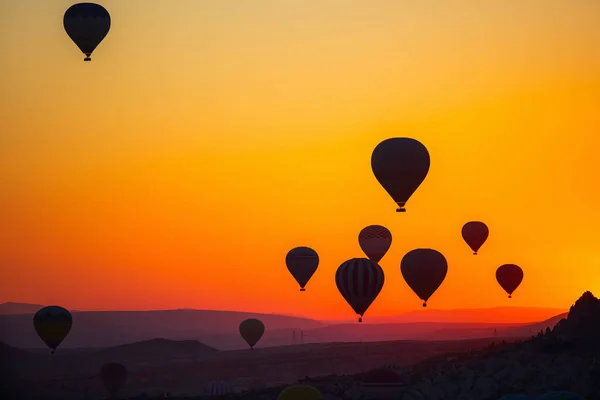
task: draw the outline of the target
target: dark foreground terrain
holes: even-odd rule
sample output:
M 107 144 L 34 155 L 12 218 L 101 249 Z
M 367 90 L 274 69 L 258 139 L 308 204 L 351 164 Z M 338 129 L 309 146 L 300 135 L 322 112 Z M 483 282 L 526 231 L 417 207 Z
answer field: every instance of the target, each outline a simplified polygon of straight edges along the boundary
M 562 320 L 554 327 L 526 340 L 521 339 L 511 342 L 497 338 L 439 342 L 407 341 L 369 343 L 336 343 L 287 346 L 241 351 L 220 351 L 195 342 L 150 341 L 104 350 L 71 351 L 54 357 L 4 346 L 2 350 L 4 387 L 6 399 L 95 399 L 106 398 L 98 379 L 98 367 L 107 360 L 124 362 L 130 370 L 130 377 L 119 398 L 160 398 L 160 394 L 169 393 L 171 398 L 212 398 L 202 394 L 206 382 L 217 379 L 229 382 L 232 393 L 217 398 L 256 399 L 274 399 L 285 386 L 299 381 L 318 387 L 328 400 L 393 399 L 422 400 L 453 399 L 494 400 L 507 393 L 524 393 L 536 395 L 553 390 L 570 390 L 589 400 L 600 400 L 600 301 L 587 291 L 571 308 L 567 318 Z M 268 388 L 253 391 L 234 385 L 243 377 L 262 380 Z M 384 366 L 395 373 L 394 378 L 372 387 L 373 375 Z M 150 358 L 148 352 L 163 355 Z

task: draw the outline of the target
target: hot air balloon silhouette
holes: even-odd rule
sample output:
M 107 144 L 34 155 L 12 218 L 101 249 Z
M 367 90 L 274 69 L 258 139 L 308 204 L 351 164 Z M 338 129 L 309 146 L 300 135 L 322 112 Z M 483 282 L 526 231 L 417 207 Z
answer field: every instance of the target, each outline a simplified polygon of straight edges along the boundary
M 125 384 L 127 380 L 128 376 L 128 372 L 126 367 L 120 363 L 113 362 L 102 365 L 100 372 L 100 379 L 102 383 L 109 393 L 113 399 L 116 398 L 116 394 L 120 391 Z
M 319 263 L 319 257 L 316 251 L 308 247 L 296 247 L 288 252 L 286 259 L 286 264 L 288 269 L 300 286 L 300 291 L 305 291 L 305 286 L 316 271 Z
M 358 321 L 362 323 L 362 318 L 364 314 L 380 292 L 384 283 L 384 273 L 381 267 L 377 263 L 365 258 L 353 258 L 341 264 L 336 273 L 335 278 L 337 287 L 341 294 L 355 312 L 360 316 Z
M 403 258 L 401 262 L 401 272 L 405 281 L 409 286 L 419 297 L 423 302 L 423 307 L 426 307 L 427 302 L 433 293 L 437 290 L 444 280 L 447 274 L 448 266 L 445 257 L 438 251 L 431 249 L 416 249 L 407 253 Z
M 370 225 L 361 230 L 358 237 L 360 247 L 369 259 L 377 263 L 380 261 L 390 248 L 392 241 L 392 236 L 390 231 L 382 225 Z
M 71 6 L 65 13 L 63 19 L 64 28 L 67 34 L 85 55 L 84 61 L 91 61 L 91 55 L 96 48 L 109 32 L 111 24 L 111 19 L 107 10 L 100 5 L 93 3 L 79 3 Z
M 323 394 L 317 389 L 312 386 L 304 385 L 295 385 L 288 387 L 281 392 L 277 398 L 277 400 L 324 400 Z
M 372 171 L 378 181 L 398 205 L 397 212 L 405 212 L 405 204 L 424 180 L 428 173 L 430 166 L 430 157 L 427 148 L 416 139 L 404 138 L 393 138 L 387 139 L 378 144 L 372 153 L 371 162 Z
M 481 246 L 485 243 L 489 235 L 489 230 L 486 224 L 482 222 L 478 221 L 470 221 L 465 224 L 462 229 L 462 236 L 464 240 L 469 246 L 473 250 L 473 254 L 476 255 Z
M 497 269 L 496 274 L 496 278 L 501 287 L 509 294 L 508 298 L 512 298 L 512 293 L 518 288 L 522 281 L 524 276 L 523 270 L 519 266 L 512 264 L 504 264 Z
M 239 330 L 242 337 L 248 344 L 251 347 L 252 351 L 254 347 L 264 334 L 265 328 L 264 324 L 260 320 L 256 319 L 246 319 L 240 323 Z
M 52 349 L 51 353 L 54 354 L 55 350 L 62 342 L 70 332 L 72 325 L 72 317 L 69 311 L 62 307 L 58 306 L 47 306 L 37 311 L 33 319 L 34 328 L 38 335 L 47 346 Z

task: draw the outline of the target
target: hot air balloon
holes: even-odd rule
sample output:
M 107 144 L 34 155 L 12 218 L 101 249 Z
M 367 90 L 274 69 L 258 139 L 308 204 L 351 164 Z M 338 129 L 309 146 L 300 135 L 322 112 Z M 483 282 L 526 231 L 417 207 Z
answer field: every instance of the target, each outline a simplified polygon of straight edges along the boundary
M 536 400 L 583 400 L 583 397 L 577 395 L 571 392 L 565 391 L 552 391 L 554 392 L 549 392 L 538 396 Z
M 111 19 L 107 10 L 100 5 L 93 3 L 79 3 L 71 6 L 64 14 L 63 22 L 64 28 L 67 34 L 85 55 L 84 61 L 91 61 L 90 57 L 92 53 L 109 32 L 111 24 Z
M 447 274 L 448 266 L 446 259 L 440 252 L 432 249 L 416 249 L 407 253 L 403 258 L 401 262 L 401 272 L 405 281 L 414 292 L 424 301 L 423 306 L 425 308 L 428 300 L 443 282 Z
M 305 287 L 308 282 L 315 272 L 319 263 L 319 257 L 316 251 L 308 247 L 296 247 L 288 252 L 286 259 L 286 264 L 288 269 L 300 286 L 300 291 L 305 291 Z
M 205 390 L 206 394 L 213 396 L 226 394 L 229 392 L 229 388 L 226 382 L 222 381 L 211 381 L 206 385 Z
M 428 173 L 430 166 L 430 156 L 425 146 L 417 140 L 409 138 L 391 138 L 383 141 L 374 149 L 371 159 L 371 164 L 374 175 L 378 181 L 398 205 L 397 212 L 405 212 L 405 204 L 424 180 Z
M 504 264 L 497 269 L 496 274 L 496 278 L 501 287 L 509 294 L 508 298 L 511 298 L 514 291 L 518 288 L 522 281 L 524 276 L 523 270 L 519 266 L 512 264 Z
M 70 332 L 72 325 L 72 317 L 69 311 L 59 306 L 47 306 L 37 311 L 33 319 L 34 328 L 38 335 L 47 346 L 52 349 L 51 353 L 54 354 L 55 350 Z
M 128 376 L 128 369 L 122 364 L 113 362 L 102 365 L 100 372 L 100 379 L 103 385 L 108 391 L 112 398 L 115 398 L 116 394 L 120 391 L 125 384 L 127 380 Z
M 277 398 L 277 400 L 324 400 L 323 394 L 317 389 L 311 386 L 305 385 L 295 385 L 288 387 L 281 392 Z
M 263 335 L 265 330 L 265 326 L 260 320 L 256 319 L 246 319 L 240 323 L 239 330 L 242 337 L 248 344 L 253 351 L 253 348 Z
M 372 303 L 376 298 L 382 289 L 384 282 L 384 273 L 381 267 L 377 263 L 365 258 L 353 258 L 341 264 L 337 270 L 335 278 L 337 287 L 341 294 L 355 312 L 360 316 L 358 321 L 362 323 L 362 317 Z
M 392 239 L 391 232 L 385 227 L 378 225 L 370 225 L 361 230 L 358 238 L 360 247 L 370 260 L 378 263 L 388 251 L 391 245 Z
M 487 239 L 489 234 L 489 230 L 486 224 L 482 222 L 476 221 L 470 221 L 465 224 L 462 229 L 462 236 L 465 241 L 473 251 L 473 254 L 476 255 L 481 246 L 484 244 Z

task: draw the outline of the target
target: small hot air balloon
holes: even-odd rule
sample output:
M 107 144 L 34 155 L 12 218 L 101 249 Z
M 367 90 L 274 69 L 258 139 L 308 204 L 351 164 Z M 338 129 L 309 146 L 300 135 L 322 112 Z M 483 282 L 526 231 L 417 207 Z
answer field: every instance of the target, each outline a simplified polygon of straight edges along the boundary
M 414 292 L 424 301 L 423 307 L 426 307 L 426 303 L 433 293 L 437 290 L 444 280 L 447 274 L 448 266 L 446 259 L 440 252 L 432 249 L 416 249 L 407 253 L 403 258 L 401 262 L 401 272 L 405 281 Z
M 362 318 L 364 314 L 383 288 L 384 280 L 384 273 L 381 267 L 377 263 L 365 258 L 353 258 L 341 264 L 337 270 L 335 278 L 337 287 L 341 294 L 355 312 L 360 316 L 358 321 L 362 323 Z
M 113 398 L 115 398 L 117 393 L 122 389 L 126 382 L 128 377 L 128 370 L 124 365 L 120 363 L 113 362 L 102 365 L 100 372 L 100 380 L 111 396 Z
M 206 385 L 205 389 L 205 393 L 209 395 L 210 396 L 215 396 L 227 394 L 229 392 L 229 388 L 226 382 L 222 381 L 211 381 Z
M 65 13 L 63 20 L 64 29 L 68 35 L 85 55 L 84 61 L 91 61 L 91 55 L 96 48 L 109 32 L 111 24 L 111 19 L 107 10 L 100 5 L 93 3 L 80 3 L 72 5 Z
M 240 323 L 239 330 L 242 337 L 248 344 L 253 351 L 253 348 L 263 335 L 265 330 L 265 326 L 260 320 L 256 319 L 246 319 Z
M 465 224 L 462 229 L 462 236 L 465 241 L 473 251 L 473 254 L 476 255 L 481 246 L 485 243 L 489 235 L 489 230 L 486 224 L 482 222 L 476 221 L 470 221 Z
M 392 236 L 390 231 L 383 226 L 377 225 L 370 225 L 361 230 L 358 238 L 360 247 L 370 260 L 378 263 L 388 251 L 392 242 Z
M 405 212 L 405 204 L 424 180 L 428 173 L 430 166 L 430 156 L 425 146 L 417 140 L 410 138 L 391 138 L 383 141 L 374 149 L 371 159 L 371 164 L 374 175 L 378 181 L 398 205 L 397 212 Z
M 55 350 L 70 332 L 72 325 L 72 317 L 69 311 L 62 307 L 58 306 L 47 306 L 37 311 L 33 319 L 34 328 L 38 335 L 47 346 L 52 349 L 51 353 L 54 354 Z
M 324 400 L 323 394 L 317 389 L 311 386 L 305 385 L 295 385 L 288 387 L 281 392 L 277 398 L 277 400 Z
M 319 257 L 316 251 L 308 247 L 296 247 L 288 252 L 286 259 L 286 264 L 288 269 L 300 286 L 300 291 L 305 291 L 305 287 L 308 282 L 315 272 L 319 263 Z
M 536 400 L 583 400 L 583 397 L 579 396 L 576 394 L 571 392 L 565 391 L 552 391 L 554 392 L 549 392 L 538 396 Z
M 497 269 L 496 274 L 496 278 L 501 287 L 509 294 L 508 298 L 511 298 L 514 291 L 518 288 L 522 281 L 524 276 L 523 270 L 519 266 L 512 264 L 504 264 Z

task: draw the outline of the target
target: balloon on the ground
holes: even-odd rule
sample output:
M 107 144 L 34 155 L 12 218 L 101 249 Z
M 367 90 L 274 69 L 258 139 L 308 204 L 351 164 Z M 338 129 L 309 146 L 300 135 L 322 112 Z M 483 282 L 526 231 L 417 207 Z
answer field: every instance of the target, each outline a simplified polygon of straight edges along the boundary
M 128 370 L 124 365 L 120 363 L 113 362 L 102 365 L 100 372 L 100 379 L 103 385 L 107 390 L 113 399 L 118 392 L 122 389 L 126 382 L 128 377 Z
M 308 247 L 296 247 L 288 252 L 286 256 L 286 264 L 289 271 L 298 283 L 300 286 L 300 291 L 305 291 L 305 286 L 316 271 L 319 263 L 319 257 L 316 251 Z
M 111 24 L 111 19 L 107 10 L 99 4 L 91 3 L 79 3 L 71 6 L 65 13 L 63 19 L 64 28 L 67 34 L 85 55 L 84 61 L 91 61 L 91 55 L 96 48 L 109 32 Z
M 365 258 L 353 258 L 342 263 L 336 272 L 335 279 L 337 287 L 343 297 L 359 317 L 359 322 L 362 322 L 362 318 L 364 314 L 380 292 L 384 283 L 384 273 L 381 267 L 377 263 Z
M 246 319 L 240 323 L 239 331 L 242 337 L 253 350 L 254 347 L 264 334 L 265 328 L 264 324 L 260 320 L 256 319 Z
M 386 227 L 379 225 L 370 225 L 361 230 L 358 237 L 360 247 L 369 259 L 377 263 L 380 261 L 390 248 L 392 241 L 392 236 L 390 231 Z
M 404 138 L 393 138 L 387 139 L 378 144 L 372 153 L 371 162 L 372 171 L 378 181 L 397 204 L 398 206 L 397 212 L 405 212 L 405 204 L 424 180 L 428 173 L 430 166 L 430 156 L 426 147 L 416 139 L 402 137 Z
M 465 224 L 462 229 L 462 236 L 464 240 L 469 246 L 472 250 L 474 255 L 477 255 L 477 253 L 481 247 L 486 241 L 489 235 L 489 230 L 486 224 L 482 222 L 478 221 L 470 221 Z
M 512 264 L 504 264 L 497 269 L 496 273 L 496 277 L 497 281 L 504 290 L 508 293 L 510 299 L 514 291 L 518 288 L 522 281 L 524 276 L 523 270 L 519 266 Z
M 277 398 L 277 400 L 324 400 L 323 394 L 317 389 L 312 386 L 304 385 L 294 385 L 285 389 L 281 392 Z
M 448 266 L 446 259 L 440 252 L 432 249 L 416 249 L 407 253 L 403 258 L 401 262 L 401 272 L 405 281 L 408 285 L 418 296 L 423 302 L 423 307 L 426 307 L 428 300 L 443 282 L 447 274 Z
M 38 335 L 42 340 L 52 351 L 51 353 L 55 352 L 56 348 L 60 345 L 70 332 L 72 325 L 72 316 L 70 312 L 64 308 L 59 306 L 46 306 L 37 311 L 33 318 L 33 322 L 34 328 Z

